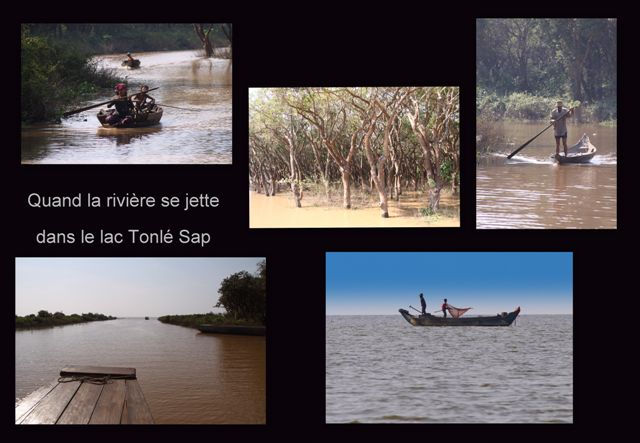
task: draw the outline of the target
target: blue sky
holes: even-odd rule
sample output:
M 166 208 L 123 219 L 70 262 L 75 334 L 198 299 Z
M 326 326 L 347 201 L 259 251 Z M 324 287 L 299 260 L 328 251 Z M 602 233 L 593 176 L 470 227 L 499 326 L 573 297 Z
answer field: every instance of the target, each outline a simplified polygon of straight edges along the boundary
M 232 274 L 244 270 L 255 274 L 258 263 L 264 258 L 16 258 L 16 315 L 27 315 L 43 309 L 52 312 L 61 311 L 66 314 L 94 312 L 121 317 L 159 316 L 169 314 L 182 314 L 214 312 L 223 312 L 212 308 L 219 296 L 217 292 L 222 280 Z
M 451 305 L 462 308 L 469 307 L 473 308 L 467 315 L 493 314 L 504 311 L 510 311 L 520 306 L 523 314 L 572 314 L 573 286 L 572 252 L 518 252 L 446 252 L 414 253 L 403 252 L 399 253 L 326 253 L 326 315 L 363 315 L 396 314 L 399 308 L 409 309 L 409 304 L 420 309 L 419 293 L 423 293 L 427 302 L 427 311 L 436 311 L 442 303 L 442 299 L 446 297 Z

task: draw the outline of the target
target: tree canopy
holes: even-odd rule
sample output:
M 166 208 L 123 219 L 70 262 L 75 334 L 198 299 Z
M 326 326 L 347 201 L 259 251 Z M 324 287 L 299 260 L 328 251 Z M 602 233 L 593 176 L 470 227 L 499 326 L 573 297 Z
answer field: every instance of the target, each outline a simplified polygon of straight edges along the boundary
M 313 183 L 322 183 L 327 193 L 332 183 L 340 183 L 343 190 L 343 208 L 351 209 L 351 187 L 370 188 L 379 195 L 382 216 L 387 217 L 387 197 L 399 199 L 404 186 L 424 186 L 430 189 L 429 207 L 434 211 L 438 209 L 440 190 L 446 185 L 457 186 L 459 166 L 459 89 L 455 87 L 386 87 L 360 87 L 356 88 L 303 88 L 253 89 L 250 93 L 249 141 L 250 145 L 250 177 L 253 188 L 268 195 L 275 195 L 277 182 L 288 182 L 297 207 L 302 205 L 303 190 Z
M 476 28 L 477 84 L 480 90 L 479 94 L 492 93 L 503 96 L 515 93 L 524 93 L 538 96 L 576 100 L 590 104 L 607 104 L 615 111 L 617 78 L 616 19 L 544 19 L 523 18 L 519 19 L 478 19 Z

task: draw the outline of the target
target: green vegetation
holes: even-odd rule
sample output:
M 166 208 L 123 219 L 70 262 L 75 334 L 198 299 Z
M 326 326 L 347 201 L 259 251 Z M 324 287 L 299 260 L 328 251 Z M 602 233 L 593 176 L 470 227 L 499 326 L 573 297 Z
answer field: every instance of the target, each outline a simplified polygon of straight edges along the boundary
M 262 322 L 240 319 L 235 319 L 229 315 L 221 314 L 215 314 L 211 312 L 205 314 L 173 315 L 167 315 L 158 317 L 159 322 L 195 328 L 200 325 L 204 324 L 221 325 L 257 326 L 263 325 Z
M 26 316 L 15 316 L 15 323 L 16 329 L 46 327 L 57 326 L 80 323 L 95 321 L 103 321 L 116 319 L 116 317 L 95 313 L 89 313 L 65 315 L 64 313 L 60 312 L 50 313 L 44 309 L 35 314 L 31 314 Z
M 539 120 L 548 118 L 550 110 L 558 99 L 570 103 L 574 101 L 582 102 L 578 116 L 581 121 L 616 120 L 617 55 L 616 43 L 617 19 L 479 19 L 477 23 L 476 33 L 477 53 L 477 114 L 494 119 L 514 119 Z
M 80 52 L 73 47 L 63 46 L 58 43 L 53 43 L 43 37 L 31 35 L 29 26 L 23 25 L 21 36 L 21 117 L 22 122 L 31 122 L 53 120 L 59 117 L 63 111 L 76 104 L 81 100 L 103 88 L 111 88 L 116 83 L 121 80 L 111 72 L 97 68 L 95 64 L 90 62 L 90 57 L 88 53 Z
M 245 271 L 233 274 L 223 280 L 218 291 L 220 295 L 216 307 L 224 307 L 227 314 L 216 314 L 212 312 L 205 314 L 175 315 L 166 315 L 158 318 L 160 322 L 190 327 L 196 327 L 202 324 L 227 325 L 257 326 L 264 325 L 266 320 L 266 261 L 264 260 L 258 264 L 257 274 L 253 275 Z
M 177 24 L 165 23 L 130 23 L 120 24 L 98 23 L 39 23 L 27 25 L 34 36 L 43 37 L 54 43 L 73 48 L 77 51 L 90 54 L 124 53 L 131 52 L 199 49 L 203 46 L 194 28 L 194 24 L 184 23 Z M 230 47 L 230 24 L 195 24 L 207 31 L 210 42 L 215 47 Z

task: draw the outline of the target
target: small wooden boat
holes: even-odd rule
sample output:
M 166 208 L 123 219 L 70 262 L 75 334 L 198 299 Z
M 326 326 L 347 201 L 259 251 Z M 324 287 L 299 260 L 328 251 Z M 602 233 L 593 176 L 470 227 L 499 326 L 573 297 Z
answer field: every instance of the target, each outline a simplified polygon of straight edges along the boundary
M 430 314 L 416 316 L 411 314 L 406 309 L 399 309 L 400 314 L 413 326 L 509 326 L 516 318 L 520 312 L 520 306 L 515 311 L 508 313 L 504 312 L 495 316 L 487 316 L 467 317 L 451 318 L 437 317 Z
M 149 320 L 149 317 L 145 317 L 145 320 Z
M 196 328 L 201 332 L 208 333 L 235 334 L 240 335 L 254 335 L 261 336 L 265 335 L 266 328 L 263 326 L 249 326 L 227 325 L 208 325 L 200 325 Z
M 136 69 L 140 67 L 140 60 L 138 59 L 131 60 L 127 59 L 128 60 L 124 60 L 121 65 L 125 67 L 129 67 L 131 69 Z
M 147 112 L 140 112 L 133 115 L 133 120 L 129 123 L 125 125 L 112 125 L 106 122 L 107 116 L 116 111 L 113 109 L 102 109 L 98 112 L 97 117 L 102 126 L 110 128 L 122 128 L 143 127 L 155 125 L 159 123 L 164 110 L 156 105 Z
M 566 157 L 562 151 L 557 157 L 554 153 L 552 157 L 556 159 L 559 164 L 586 163 L 590 162 L 592 158 L 596 155 L 597 148 L 591 144 L 589 138 L 585 133 L 580 140 L 574 145 L 567 149 L 567 155 Z

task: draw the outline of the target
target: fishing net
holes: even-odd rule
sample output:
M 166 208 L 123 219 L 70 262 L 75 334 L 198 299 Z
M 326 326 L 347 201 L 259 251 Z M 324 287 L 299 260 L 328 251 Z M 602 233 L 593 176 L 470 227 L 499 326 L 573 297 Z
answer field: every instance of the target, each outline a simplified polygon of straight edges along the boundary
M 464 313 L 473 308 L 457 308 L 450 305 L 447 305 L 447 309 L 450 314 L 453 318 L 458 318 L 465 314 Z

